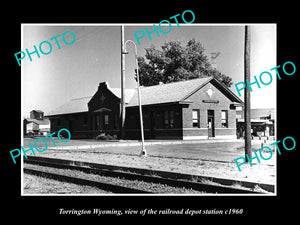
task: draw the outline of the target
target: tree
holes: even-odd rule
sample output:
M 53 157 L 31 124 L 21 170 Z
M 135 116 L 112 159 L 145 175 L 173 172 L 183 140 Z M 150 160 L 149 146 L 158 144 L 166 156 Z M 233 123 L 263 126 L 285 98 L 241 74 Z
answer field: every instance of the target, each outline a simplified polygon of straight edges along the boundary
M 228 87 L 232 86 L 232 79 L 211 66 L 207 56 L 205 54 L 205 50 L 203 46 L 200 42 L 196 42 L 195 39 L 191 39 L 184 48 L 179 41 L 172 41 L 166 42 L 161 46 L 161 50 L 156 49 L 153 45 L 150 47 L 145 49 L 146 52 L 145 57 L 138 57 L 139 72 L 140 78 L 140 84 L 144 86 L 150 86 L 158 84 L 161 82 L 167 83 L 198 78 L 212 76 L 224 84 Z

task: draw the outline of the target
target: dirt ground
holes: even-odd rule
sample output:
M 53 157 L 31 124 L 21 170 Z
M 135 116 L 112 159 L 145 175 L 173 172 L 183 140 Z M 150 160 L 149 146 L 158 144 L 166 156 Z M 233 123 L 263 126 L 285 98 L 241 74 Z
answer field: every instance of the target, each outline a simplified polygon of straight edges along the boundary
M 80 194 L 101 194 L 110 193 L 105 191 L 94 187 L 78 185 L 64 182 L 57 181 L 55 180 L 42 177 L 34 176 L 35 175 L 24 174 L 23 189 L 23 193 L 26 194 Z

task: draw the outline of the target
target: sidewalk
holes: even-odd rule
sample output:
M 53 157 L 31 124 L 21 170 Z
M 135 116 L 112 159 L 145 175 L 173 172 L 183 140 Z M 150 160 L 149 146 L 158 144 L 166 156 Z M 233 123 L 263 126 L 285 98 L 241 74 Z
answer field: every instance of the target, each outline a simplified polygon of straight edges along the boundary
M 61 149 L 59 150 L 68 149 L 89 149 L 109 147 L 121 147 L 140 146 L 142 141 L 138 140 L 126 140 L 108 141 L 104 141 L 84 139 L 85 140 L 70 140 L 67 146 L 64 143 L 60 146 L 53 147 L 51 146 L 47 147 L 50 149 Z M 200 140 L 145 140 L 145 146 L 160 145 L 172 145 L 189 144 L 206 143 L 204 144 L 211 143 L 239 143 L 243 144 L 244 143 L 244 139 L 202 139 Z M 252 144 L 256 146 L 262 144 L 260 143 L 264 143 L 264 145 L 268 145 L 275 141 L 269 141 L 265 142 L 262 140 L 252 140 Z
M 52 149 L 91 149 L 95 148 L 112 147 L 120 147 L 139 146 L 141 145 L 141 141 L 137 140 L 129 140 L 107 141 L 99 141 L 85 139 L 86 140 L 70 140 L 72 141 L 69 141 L 74 143 L 74 145 L 67 145 L 52 147 L 50 146 L 47 148 Z M 185 144 L 206 143 L 222 143 L 231 142 L 242 143 L 245 141 L 242 139 L 205 139 L 201 140 L 145 140 L 145 146 L 160 145 L 172 145 Z M 255 140 L 255 142 L 260 143 L 261 143 L 261 141 Z

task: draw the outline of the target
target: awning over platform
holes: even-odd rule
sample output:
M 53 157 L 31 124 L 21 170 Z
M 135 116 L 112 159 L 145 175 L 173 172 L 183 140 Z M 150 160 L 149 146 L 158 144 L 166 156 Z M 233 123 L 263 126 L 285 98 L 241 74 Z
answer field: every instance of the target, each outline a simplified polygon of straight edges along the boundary
M 93 113 L 100 112 L 111 112 L 112 110 L 105 108 L 100 108 L 94 111 L 93 112 Z

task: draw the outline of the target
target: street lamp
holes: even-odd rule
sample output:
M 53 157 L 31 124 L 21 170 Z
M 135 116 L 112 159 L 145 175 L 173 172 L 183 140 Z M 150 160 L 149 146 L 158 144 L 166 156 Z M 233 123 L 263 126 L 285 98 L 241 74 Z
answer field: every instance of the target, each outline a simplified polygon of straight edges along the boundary
M 139 107 L 140 121 L 141 131 L 142 149 L 140 155 L 143 156 L 147 156 L 147 152 L 145 148 L 144 139 L 143 119 L 142 113 L 141 100 L 140 86 L 139 79 L 138 61 L 137 58 L 137 48 L 135 42 L 134 42 L 131 40 L 127 40 L 124 45 L 125 45 L 125 52 L 122 52 L 122 54 L 128 54 L 128 52 L 126 50 L 126 44 L 129 42 L 133 44 L 135 48 L 135 60 L 137 75 L 137 81 L 138 97 Z

